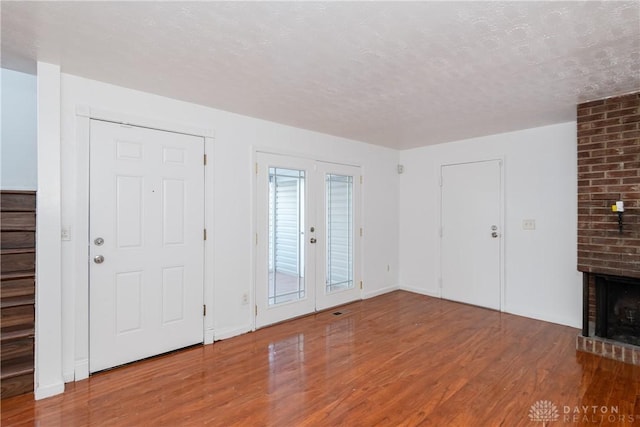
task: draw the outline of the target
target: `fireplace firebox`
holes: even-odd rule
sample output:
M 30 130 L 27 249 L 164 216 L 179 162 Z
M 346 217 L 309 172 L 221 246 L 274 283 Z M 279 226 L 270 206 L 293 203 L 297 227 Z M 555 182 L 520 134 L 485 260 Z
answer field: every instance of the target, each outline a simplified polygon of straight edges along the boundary
M 595 335 L 601 337 L 620 342 L 640 346 L 640 279 L 605 275 L 596 275 L 595 282 L 596 315 L 595 320 Z

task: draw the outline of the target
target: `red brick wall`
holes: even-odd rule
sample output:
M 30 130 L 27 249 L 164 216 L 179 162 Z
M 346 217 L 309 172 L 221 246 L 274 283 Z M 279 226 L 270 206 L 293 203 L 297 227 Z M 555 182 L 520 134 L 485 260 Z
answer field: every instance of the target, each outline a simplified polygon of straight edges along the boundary
M 578 166 L 578 270 L 583 272 L 598 273 L 640 278 L 640 92 L 627 95 L 584 103 L 577 106 Z M 625 207 L 623 233 L 618 232 L 618 214 L 611 212 L 611 206 L 618 200 L 624 201 Z

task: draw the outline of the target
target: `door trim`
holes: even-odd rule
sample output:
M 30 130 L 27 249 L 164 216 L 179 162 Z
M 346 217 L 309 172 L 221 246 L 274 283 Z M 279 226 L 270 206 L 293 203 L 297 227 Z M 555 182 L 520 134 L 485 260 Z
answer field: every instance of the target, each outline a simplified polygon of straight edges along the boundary
M 62 280 L 74 281 L 75 293 L 70 299 L 71 307 L 63 307 L 63 313 L 69 313 L 73 318 L 75 333 L 63 348 L 70 348 L 73 354 L 74 372 L 74 380 L 78 381 L 89 377 L 89 213 L 90 123 L 92 119 L 196 136 L 204 138 L 204 152 L 210 158 L 204 172 L 205 224 L 208 234 L 204 249 L 204 301 L 208 308 L 203 324 L 204 344 L 211 344 L 214 340 L 214 291 L 214 268 L 215 264 L 213 238 L 214 225 L 213 170 L 214 137 L 215 133 L 212 129 L 199 128 L 164 121 L 97 109 L 84 105 L 77 105 L 76 110 L 76 164 L 73 172 L 78 184 L 75 209 L 67 214 L 70 218 L 68 224 L 73 224 L 72 239 L 69 243 L 72 247 L 70 259 L 63 258 L 63 264 L 69 265 L 69 270 L 74 272 L 68 277 L 63 277 Z
M 500 166 L 500 185 L 499 194 L 500 198 L 499 207 L 499 212 L 500 216 L 499 223 L 499 229 L 502 233 L 499 244 L 500 249 L 499 258 L 500 265 L 499 270 L 500 306 L 499 311 L 504 313 L 506 295 L 504 250 L 505 244 L 505 161 L 504 156 L 494 156 L 496 157 L 472 159 L 463 161 L 441 162 L 437 170 L 437 183 L 439 190 L 437 193 L 437 216 L 439 229 L 442 229 L 442 176 L 443 168 L 447 166 L 455 166 L 476 163 L 491 162 L 498 161 Z M 442 240 L 438 231 L 437 247 L 438 261 L 438 265 L 436 281 L 438 290 L 437 298 L 442 298 L 442 264 L 443 260 L 442 249 Z

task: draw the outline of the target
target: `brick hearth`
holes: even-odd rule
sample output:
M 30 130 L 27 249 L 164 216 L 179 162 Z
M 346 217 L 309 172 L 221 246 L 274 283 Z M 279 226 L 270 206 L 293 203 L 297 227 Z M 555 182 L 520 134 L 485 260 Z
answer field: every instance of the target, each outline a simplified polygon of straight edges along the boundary
M 595 354 L 604 357 L 622 362 L 640 366 L 640 347 L 595 336 L 585 337 L 579 334 L 576 339 L 576 349 L 582 351 Z

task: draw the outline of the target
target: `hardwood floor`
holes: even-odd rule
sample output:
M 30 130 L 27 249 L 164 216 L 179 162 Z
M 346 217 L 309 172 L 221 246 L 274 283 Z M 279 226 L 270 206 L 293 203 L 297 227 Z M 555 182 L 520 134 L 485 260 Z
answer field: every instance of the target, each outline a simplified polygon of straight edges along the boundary
M 210 425 L 215 426 L 372 426 L 376 425 L 491 426 L 544 425 L 528 418 L 530 407 L 541 399 L 551 401 L 557 408 L 559 419 L 549 425 L 640 425 L 640 368 L 575 351 L 576 329 L 400 291 L 295 320 L 210 345 L 193 348 L 94 375 L 87 380 L 68 384 L 65 394 L 35 402 L 32 394 L 3 400 L 1 410 L 2 426 L 160 426 Z M 617 410 L 611 423 L 608 417 Z

